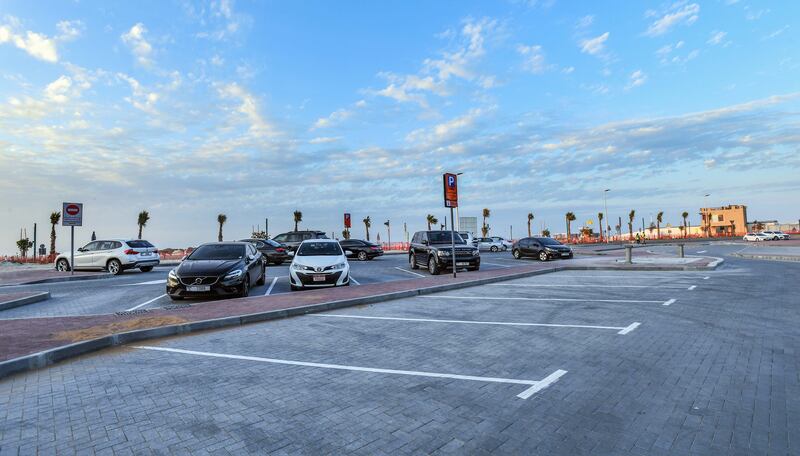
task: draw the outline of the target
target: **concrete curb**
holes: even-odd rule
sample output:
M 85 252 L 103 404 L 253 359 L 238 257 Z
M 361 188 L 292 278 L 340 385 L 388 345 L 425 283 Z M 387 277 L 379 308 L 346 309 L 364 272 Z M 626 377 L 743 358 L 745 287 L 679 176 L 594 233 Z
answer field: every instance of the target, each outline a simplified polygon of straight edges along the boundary
M 154 328 L 130 331 L 79 342 L 0 362 L 0 379 L 13 374 L 42 368 L 63 360 L 103 349 L 139 341 L 191 333 L 204 330 L 215 329 L 296 316 L 355 306 L 375 303 L 499 282 L 569 270 L 644 270 L 663 271 L 708 270 L 714 268 L 687 268 L 683 266 L 643 267 L 631 264 L 630 267 L 586 266 L 555 266 L 549 269 L 519 272 L 497 277 L 492 277 L 457 283 L 444 284 L 415 289 L 321 303 L 276 310 L 199 321 L 176 325 L 171 325 Z
M 76 281 L 105 279 L 115 277 L 111 274 L 99 274 L 95 275 L 82 275 L 76 276 L 54 277 L 29 281 L 25 281 L 17 283 L 0 284 L 0 288 L 25 285 L 30 285 L 52 283 Z
M 0 302 L 0 311 L 22 306 L 46 300 L 50 298 L 50 292 L 39 292 L 33 295 L 20 298 L 9 301 Z
M 800 262 L 800 256 L 794 255 L 783 255 L 761 254 L 754 254 L 732 253 L 731 256 L 754 260 L 768 260 L 772 261 L 793 262 Z

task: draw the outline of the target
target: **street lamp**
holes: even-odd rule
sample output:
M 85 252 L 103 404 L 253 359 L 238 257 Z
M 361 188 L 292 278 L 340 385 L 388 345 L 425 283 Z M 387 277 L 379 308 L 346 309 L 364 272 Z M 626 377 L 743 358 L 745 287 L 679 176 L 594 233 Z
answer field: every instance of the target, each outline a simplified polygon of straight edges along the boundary
M 603 191 L 604 207 L 605 212 L 604 217 L 606 225 L 607 227 L 608 225 L 608 221 L 606 193 L 610 191 L 610 189 L 606 189 Z M 609 241 L 609 230 L 605 229 L 605 227 L 600 227 L 606 234 L 606 242 L 608 245 Z
M 710 226 L 710 221 L 711 213 L 707 201 L 710 194 L 704 194 L 704 203 L 705 209 L 709 209 L 705 214 L 702 214 L 705 227 L 704 228 L 706 232 L 706 237 L 711 237 Z

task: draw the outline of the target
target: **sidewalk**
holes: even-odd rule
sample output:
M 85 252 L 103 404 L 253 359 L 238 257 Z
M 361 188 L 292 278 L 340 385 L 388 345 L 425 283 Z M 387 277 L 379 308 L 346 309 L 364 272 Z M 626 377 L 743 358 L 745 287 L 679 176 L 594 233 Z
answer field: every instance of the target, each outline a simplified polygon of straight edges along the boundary
M 46 283 L 77 280 L 97 279 L 109 277 L 111 276 L 104 272 L 90 272 L 76 271 L 73 276 L 68 272 L 61 272 L 51 268 L 23 268 L 15 269 L 3 268 L 0 272 L 0 287 L 15 285 Z
M 687 270 L 687 264 L 666 259 L 657 265 L 617 265 L 615 256 L 610 256 L 541 263 L 533 261 L 523 266 L 459 274 L 455 279 L 450 275 L 444 275 L 358 286 L 324 289 L 278 295 L 222 300 L 192 305 L 190 300 L 185 304 L 169 306 L 161 309 L 120 312 L 116 314 L 0 320 L 0 377 L 19 371 L 42 367 L 67 358 L 103 348 L 141 340 L 292 316 L 437 292 L 569 269 L 646 270 Z M 695 258 L 691 265 L 693 269 L 706 270 L 715 258 Z
M 783 244 L 790 242 L 791 241 L 779 241 L 761 242 L 750 246 L 738 252 L 731 254 L 734 256 L 749 259 L 769 260 L 778 261 L 800 261 L 800 246 Z
M 49 299 L 50 295 L 49 292 L 32 291 L 34 292 L 0 293 L 0 310 L 4 310 Z

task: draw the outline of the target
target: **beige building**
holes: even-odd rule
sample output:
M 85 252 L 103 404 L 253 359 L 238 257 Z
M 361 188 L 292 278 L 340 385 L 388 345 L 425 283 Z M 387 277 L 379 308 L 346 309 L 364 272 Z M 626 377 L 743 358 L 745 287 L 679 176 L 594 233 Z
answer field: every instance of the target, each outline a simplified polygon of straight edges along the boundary
M 700 213 L 702 222 L 701 227 L 706 235 L 715 236 L 725 236 L 744 235 L 747 231 L 747 221 L 746 206 L 742 205 L 731 205 L 727 206 L 710 208 L 701 208 Z

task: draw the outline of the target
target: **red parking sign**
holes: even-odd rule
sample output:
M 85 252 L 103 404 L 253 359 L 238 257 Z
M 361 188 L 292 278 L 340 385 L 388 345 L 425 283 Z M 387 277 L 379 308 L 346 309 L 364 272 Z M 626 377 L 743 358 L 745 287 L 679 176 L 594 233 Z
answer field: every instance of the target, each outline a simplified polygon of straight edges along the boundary
M 452 207 L 450 208 L 458 207 L 457 175 L 450 173 L 443 174 L 444 198 L 444 203 L 445 207 Z
M 351 214 L 349 213 L 345 213 L 344 216 L 344 224 L 345 228 L 351 228 Z

